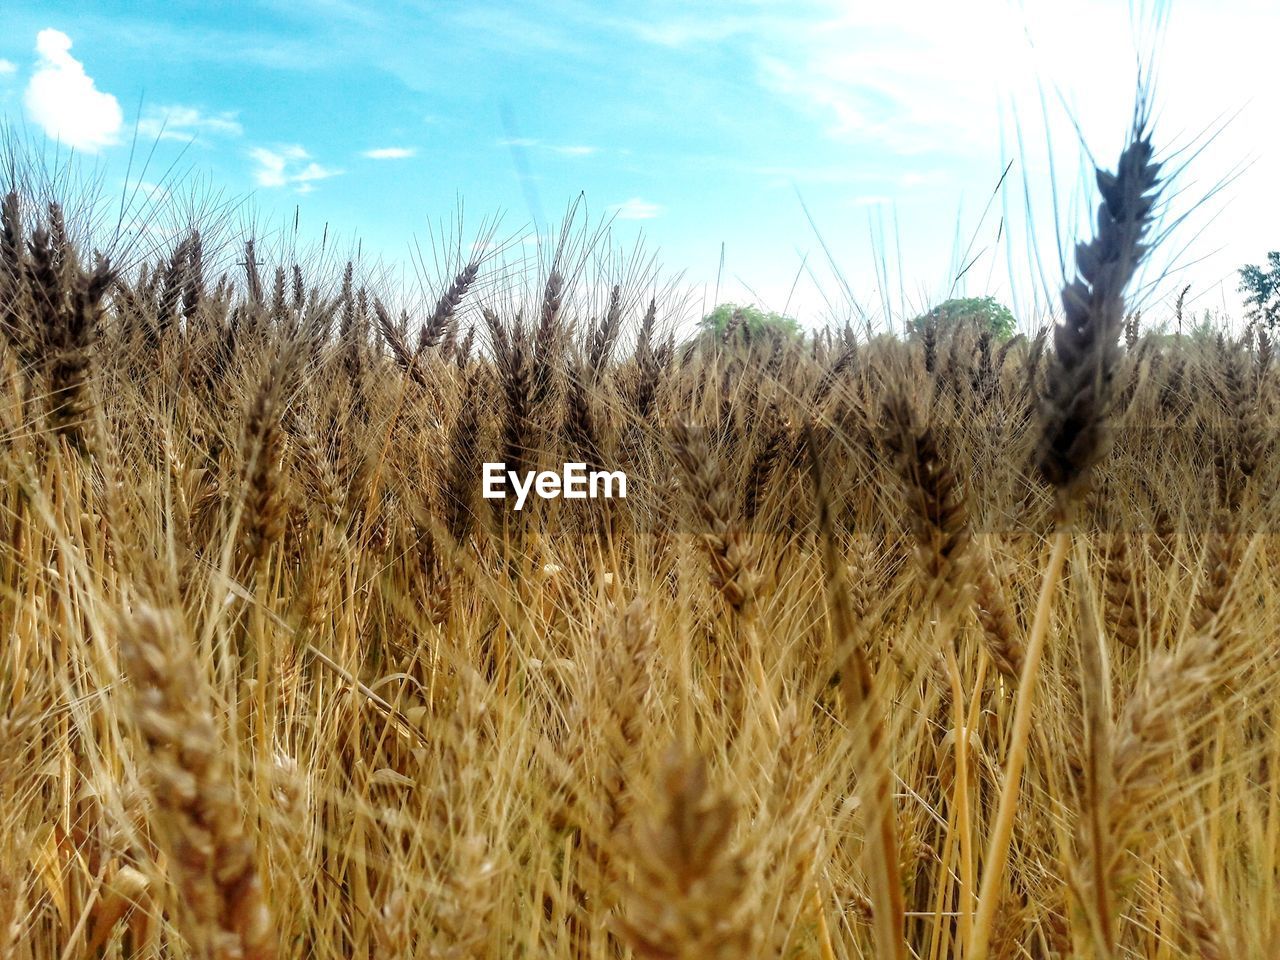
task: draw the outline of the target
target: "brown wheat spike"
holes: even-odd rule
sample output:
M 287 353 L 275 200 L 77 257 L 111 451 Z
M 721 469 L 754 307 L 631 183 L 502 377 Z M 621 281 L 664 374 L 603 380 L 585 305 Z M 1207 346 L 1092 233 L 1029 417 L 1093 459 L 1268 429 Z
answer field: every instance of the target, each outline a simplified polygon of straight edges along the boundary
M 283 534 L 287 513 L 283 498 L 282 479 L 284 394 L 289 389 L 296 351 L 286 347 L 285 353 L 277 363 L 271 365 L 256 392 L 247 419 L 242 444 L 241 458 L 245 466 L 244 481 L 245 496 L 242 519 L 245 554 L 251 566 L 263 560 L 272 546 Z
M 1198 632 L 1209 632 L 1225 609 L 1229 593 L 1239 564 L 1242 545 L 1240 536 L 1232 524 L 1227 523 L 1218 528 L 1210 529 L 1205 537 L 1203 566 L 1199 588 L 1190 618 L 1190 627 Z
M 26 313 L 19 308 L 18 297 L 22 289 L 24 242 L 19 198 L 16 191 L 10 191 L 4 198 L 0 213 L 0 303 L 0 328 L 12 347 L 20 356 L 24 353 L 23 342 L 25 338 Z
M 630 821 L 635 801 L 633 790 L 647 730 L 645 715 L 650 696 L 656 651 L 653 622 L 643 601 L 637 598 L 597 629 L 599 665 L 590 696 L 580 700 L 571 714 L 570 729 L 599 729 L 599 753 L 590 758 L 581 748 L 574 758 L 579 764 L 591 759 L 599 774 L 599 791 L 595 808 L 579 811 L 577 815 L 582 831 L 581 840 L 598 873 L 596 883 L 616 882 L 618 877 L 610 872 L 612 843 Z M 580 771 L 578 784 L 568 784 L 568 794 L 582 804 L 584 771 Z M 600 889 L 601 897 L 609 896 L 608 889 Z
M 562 336 L 562 315 L 564 291 L 564 279 L 558 271 L 553 270 L 547 280 L 540 312 L 540 320 L 534 334 L 532 349 L 532 361 L 530 383 L 530 403 L 535 410 L 550 397 L 556 365 L 555 360 Z
M 120 623 L 120 649 L 133 688 L 133 717 L 147 756 L 150 794 L 157 827 L 168 856 L 168 871 L 179 895 L 176 910 L 181 931 L 195 953 L 208 960 L 269 960 L 276 955 L 275 931 L 259 879 L 256 848 L 242 821 L 242 811 L 210 712 L 208 694 L 198 674 L 194 650 L 175 614 L 140 604 Z
M 1231 374 L 1228 380 L 1233 418 L 1233 450 L 1235 457 L 1235 470 L 1238 480 L 1231 486 L 1227 504 L 1230 509 L 1239 509 L 1244 501 L 1246 490 L 1252 478 L 1265 463 L 1270 451 L 1267 423 L 1257 380 L 1249 375 L 1246 356 L 1237 355 L 1230 364 Z
M 731 313 L 730 317 L 723 330 L 720 337 L 720 344 L 722 347 L 730 344 L 734 336 L 740 328 L 743 328 L 745 323 L 745 312 L 740 308 L 735 308 Z
M 454 542 L 460 544 L 466 541 L 474 521 L 473 503 L 480 467 L 479 444 L 480 422 L 480 398 L 483 387 L 480 373 L 468 376 L 462 397 L 462 402 L 450 438 L 450 458 L 444 493 L 444 510 L 446 527 Z
M 706 761 L 675 746 L 669 752 L 662 774 L 660 802 L 648 821 L 633 828 L 626 850 L 634 864 L 634 876 L 623 889 L 623 915 L 614 922 L 618 933 L 638 957 L 647 960 L 742 960 L 753 955 L 758 932 L 746 893 L 748 877 L 744 859 L 733 843 L 737 812 L 731 798 L 714 790 L 709 783 Z
M 1153 161 L 1153 152 L 1143 116 L 1138 116 L 1129 146 L 1122 152 L 1115 175 L 1098 169 L 1096 180 L 1103 200 L 1098 209 L 1096 237 L 1076 247 L 1077 278 L 1066 285 L 1062 295 L 1064 319 L 1053 331 L 1054 347 L 1041 404 L 1043 421 L 1039 454 L 1040 475 L 1057 491 L 1059 514 L 1064 517 L 1088 485 L 1092 468 L 1102 459 L 1108 447 L 1107 420 L 1118 353 L 1117 341 L 1125 315 L 1124 293 L 1147 251 L 1144 241 L 1152 224 L 1160 165 Z
M 931 427 L 917 428 L 909 403 L 903 394 L 895 394 L 885 401 L 883 413 L 885 446 L 896 458 L 903 491 L 909 505 L 908 522 L 915 540 L 914 556 L 927 584 L 936 591 L 935 600 L 940 610 L 950 612 L 971 580 L 968 551 L 971 539 L 964 499 L 958 480 L 941 458 Z
M 429 385 L 426 376 L 420 365 L 417 355 L 411 352 L 385 307 L 379 299 L 375 298 L 373 302 L 374 310 L 379 329 L 396 362 L 409 377 L 420 387 L 425 388 Z
M 16 280 L 21 270 L 23 254 L 23 228 L 20 197 L 16 190 L 10 190 L 5 196 L 0 209 L 0 225 L 3 229 L 0 235 L 0 266 L 7 281 L 12 282 Z
M 1119 715 L 1113 740 L 1111 780 L 1113 784 L 1112 798 L 1104 813 L 1109 819 L 1107 830 L 1115 851 L 1106 867 L 1107 887 L 1123 896 L 1134 879 L 1135 866 L 1129 861 L 1150 826 L 1150 802 L 1159 796 L 1177 754 L 1178 722 L 1187 706 L 1225 670 L 1217 655 L 1220 646 L 1205 634 L 1195 634 L 1173 652 L 1156 654 L 1142 672 L 1137 687 Z
M 993 572 L 991 559 L 987 556 L 975 564 L 975 575 L 976 587 L 974 602 L 975 612 L 983 631 L 986 649 L 997 669 L 1010 682 L 1016 683 L 1022 671 L 1025 652 L 1017 624 L 1006 600 L 999 581 Z
M 255 304 L 263 303 L 263 286 L 258 268 L 260 264 L 255 257 L 255 242 L 252 237 L 245 241 L 243 266 L 245 271 L 247 291 L 250 301 Z
M 1129 549 L 1129 535 L 1123 531 L 1114 531 L 1106 535 L 1103 569 L 1104 579 L 1104 594 L 1111 637 L 1130 647 L 1137 647 L 1140 639 L 1140 626 L 1138 606 L 1138 584 Z
M 204 266 L 202 237 L 198 231 L 193 231 L 188 238 L 188 254 L 184 273 L 181 304 L 182 315 L 187 327 L 187 332 L 190 336 L 192 326 L 195 322 L 205 294 L 203 272 Z
M 456 320 L 448 325 L 438 348 L 440 359 L 447 363 L 455 358 L 459 345 L 458 337 L 459 331 L 459 324 Z
M 705 527 L 702 538 L 712 565 L 713 581 L 728 604 L 739 613 L 747 613 L 755 602 L 759 581 L 750 547 L 740 527 L 733 522 L 728 490 L 719 473 L 707 442 L 704 430 L 679 421 L 673 429 L 673 453 L 682 469 L 689 497 Z
M 758 515 L 762 501 L 788 442 L 788 425 L 779 417 L 776 407 L 771 406 L 765 423 L 770 425 L 752 460 L 748 473 L 743 503 L 743 513 L 748 524 L 753 523 Z
M 1272 335 L 1264 328 L 1260 328 L 1258 332 L 1256 358 L 1256 375 L 1259 382 L 1265 381 L 1267 373 L 1270 369 L 1274 359 L 1274 341 Z
M 277 265 L 274 275 L 272 299 L 270 312 L 271 322 L 278 327 L 287 323 L 290 309 L 287 290 L 288 284 L 286 271 L 283 265 Z
M 1238 947 L 1237 941 L 1231 932 L 1219 905 L 1188 866 L 1180 861 L 1175 861 L 1170 874 L 1180 912 L 1182 928 L 1192 950 L 1202 960 L 1228 960 L 1245 955 Z
M 1135 688 L 1116 722 L 1111 759 L 1111 798 L 1105 809 L 1112 853 L 1104 872 L 1106 890 L 1118 897 L 1127 896 L 1136 879 L 1135 857 L 1154 828 L 1158 800 L 1179 756 L 1180 726 L 1203 701 L 1204 695 L 1235 674 L 1248 659 L 1250 652 L 1238 635 L 1204 629 L 1193 632 L 1171 652 L 1162 652 L 1143 664 Z
M 993 374 L 998 381 L 1004 369 L 1008 357 L 1017 349 L 1026 345 L 1026 338 L 1024 334 L 1018 334 L 1005 340 L 996 354 L 993 365 Z
M 329 456 L 322 448 L 313 428 L 308 425 L 294 424 L 290 432 L 298 454 L 295 462 L 302 468 L 298 474 L 306 477 L 312 490 L 312 495 L 319 508 L 316 512 L 318 516 L 317 550 L 313 562 L 305 573 L 305 586 L 297 598 L 302 636 L 311 637 L 331 614 L 327 606 L 331 591 L 338 578 L 339 558 L 337 554 L 338 529 L 343 505 L 343 496 Z
M 39 229 L 30 243 L 32 259 L 28 274 L 33 296 L 43 313 L 42 346 L 49 384 L 50 421 L 56 432 L 67 438 L 74 448 L 83 451 L 88 449 L 85 421 L 90 411 L 89 387 L 94 344 L 100 332 L 104 298 L 115 278 L 107 260 L 100 260 L 91 273 L 82 272 L 71 257 L 58 266 L 51 234 Z
M 301 267 L 295 263 L 291 269 L 291 293 L 290 306 L 295 313 L 301 314 L 305 307 L 307 299 L 305 279 Z
M 1176 300 L 1175 313 L 1177 325 L 1177 332 L 1181 335 L 1183 326 L 1185 299 L 1191 288 L 1191 284 L 1187 284 L 1181 290 Z
M 420 331 L 416 350 L 419 354 L 438 345 L 447 330 L 453 322 L 457 310 L 468 291 L 475 281 L 479 271 L 479 264 L 473 261 L 461 270 L 437 302 L 431 315 Z
M 936 314 L 931 313 L 926 319 L 922 326 L 921 331 L 922 359 L 925 373 L 931 377 L 935 374 L 937 366 L 937 339 L 938 327 Z
M 1054 349 L 1041 398 L 1042 422 L 1037 460 L 1040 477 L 1054 489 L 1056 531 L 1043 577 L 1016 702 L 998 808 L 989 833 L 987 855 L 969 945 L 968 960 L 987 960 L 995 909 L 1004 881 L 1031 729 L 1038 674 L 1058 582 L 1070 545 L 1069 528 L 1076 508 L 1108 446 L 1108 417 L 1112 400 L 1112 382 L 1119 355 L 1118 339 L 1125 314 L 1125 291 L 1148 250 L 1144 242 L 1152 224 L 1160 165 L 1154 162 L 1144 105 L 1139 103 L 1129 141 L 1120 158 L 1116 174 L 1097 170 L 1097 186 L 1102 195 L 1094 239 L 1076 246 L 1078 277 L 1063 288 L 1064 321 L 1054 329 Z
M 485 311 L 494 343 L 496 365 L 505 406 L 502 434 L 503 460 L 508 471 L 521 471 L 528 468 L 536 453 L 534 441 L 534 417 L 536 409 L 533 403 L 531 360 L 527 332 L 519 317 L 508 335 L 495 314 Z
M 75 263 L 76 257 L 76 252 L 70 241 L 67 231 L 67 226 L 61 204 L 55 200 L 48 203 L 48 218 L 49 230 L 57 268 L 62 269 Z
M 656 653 L 653 621 L 643 600 L 637 598 L 618 614 L 614 642 L 607 642 L 605 635 L 600 637 L 609 662 L 602 675 L 618 685 L 609 697 L 614 727 L 606 733 L 615 739 L 610 746 L 616 764 L 624 764 L 637 756 L 645 730 L 644 715 L 649 696 Z M 620 824 L 624 811 L 615 811 L 614 825 Z
M 360 340 L 360 320 L 354 286 L 354 264 L 349 260 L 345 268 L 341 285 L 340 298 L 341 309 L 339 325 L 339 342 L 342 348 L 341 356 L 343 368 L 347 373 L 349 380 L 354 383 L 359 381 L 363 368 L 362 344 Z
M 843 350 L 832 365 L 821 377 L 814 390 L 812 405 L 813 410 L 820 410 L 844 374 L 851 369 L 857 360 L 858 353 L 856 344 L 852 344 Z
M 468 328 L 467 333 L 455 353 L 456 364 L 460 368 L 465 368 L 470 359 L 475 336 L 475 327 L 473 326 Z
M 656 300 L 651 300 L 642 321 L 634 357 L 635 369 L 635 379 L 630 398 L 640 420 L 646 422 L 650 421 L 655 406 L 662 369 L 653 347 L 653 334 L 656 322 Z
M 599 435 L 589 390 L 590 374 L 589 369 L 573 371 L 569 377 L 569 388 L 565 419 L 565 432 L 574 461 L 586 463 L 588 470 L 597 470 L 602 460 Z
M 189 254 L 189 237 L 175 245 L 164 273 L 153 325 L 147 325 L 148 344 L 153 347 L 164 341 L 177 319 Z
M 622 293 L 620 285 L 615 284 L 611 290 L 605 315 L 596 328 L 589 342 L 588 368 L 593 382 L 598 381 L 612 353 L 621 329 L 623 313 L 621 299 Z

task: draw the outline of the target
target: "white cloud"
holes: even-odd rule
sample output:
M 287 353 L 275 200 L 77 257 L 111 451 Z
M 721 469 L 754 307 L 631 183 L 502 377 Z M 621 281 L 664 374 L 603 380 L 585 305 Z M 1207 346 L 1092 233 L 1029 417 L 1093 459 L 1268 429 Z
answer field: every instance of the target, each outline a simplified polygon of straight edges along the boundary
M 824 119 L 830 137 L 850 142 L 876 141 L 901 156 L 943 150 L 951 154 L 981 149 L 997 140 L 1001 71 L 1014 72 L 1010 63 L 1017 38 L 1010 38 L 1006 19 L 988 15 L 991 4 L 967 6 L 953 16 L 927 2 L 916 2 L 917 13 L 930 29 L 914 30 L 909 19 L 862 10 L 796 31 L 795 47 L 804 53 L 792 56 L 790 43 L 777 45 L 788 53 L 762 52 L 756 60 L 762 85 Z
M 614 213 L 619 220 L 642 220 L 653 219 L 659 216 L 663 210 L 661 206 L 644 200 L 638 197 L 632 197 L 622 203 L 613 205 L 608 208 L 610 212 Z
M 362 156 L 369 159 L 384 160 L 404 159 L 413 157 L 417 152 L 415 148 L 397 147 L 386 147 L 367 150 L 362 153 Z
M 536 148 L 558 154 L 562 156 L 579 157 L 588 156 L 599 152 L 599 148 L 586 145 L 560 145 L 548 144 L 536 138 L 519 137 L 517 138 L 503 138 L 498 141 L 498 145 L 503 146 L 521 148 Z
M 201 135 L 239 137 L 244 131 L 234 112 L 225 111 L 214 114 L 205 114 L 198 109 L 190 106 L 173 105 L 150 108 L 138 124 L 138 131 L 141 136 L 154 139 L 190 141 Z
M 53 28 L 38 32 L 36 44 L 37 60 L 36 69 L 26 88 L 24 100 L 28 114 L 49 136 L 74 149 L 92 153 L 115 143 L 123 121 L 120 105 L 113 95 L 98 90 L 93 79 L 87 75 L 82 64 L 70 55 L 72 41 L 66 34 Z
M 16 64 L 11 61 L 4 59 L 0 59 L 0 76 L 16 73 L 17 69 Z
M 260 147 L 251 149 L 248 154 L 258 165 L 253 175 L 256 183 L 263 188 L 280 188 L 292 185 L 297 193 L 308 193 L 315 189 L 315 182 L 339 175 L 344 171 L 322 166 L 313 160 L 305 149 L 298 145 L 287 145 L 274 150 Z

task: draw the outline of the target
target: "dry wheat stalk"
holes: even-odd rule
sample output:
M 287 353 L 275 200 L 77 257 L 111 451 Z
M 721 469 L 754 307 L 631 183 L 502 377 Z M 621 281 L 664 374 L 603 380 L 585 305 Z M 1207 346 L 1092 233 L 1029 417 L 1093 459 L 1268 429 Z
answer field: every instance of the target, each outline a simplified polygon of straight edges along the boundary
M 860 797 L 867 806 L 867 871 L 870 877 L 872 918 L 876 934 L 877 955 L 885 960 L 905 960 L 908 946 L 904 937 L 905 905 L 898 855 L 897 815 L 892 794 L 892 775 L 887 754 L 886 731 L 878 688 L 872 675 L 848 601 L 842 566 L 838 563 L 828 489 L 814 425 L 806 424 L 803 431 L 817 503 L 817 520 L 822 546 L 826 601 L 836 643 L 846 723 L 854 742 L 854 756 L 860 773 Z
M 1064 321 L 1054 329 L 1054 348 L 1041 401 L 1042 425 L 1037 465 L 1041 476 L 1054 490 L 1058 527 L 1046 569 L 1019 686 L 1002 793 L 990 836 L 973 930 L 968 946 L 969 960 L 986 960 L 994 915 L 1002 886 L 1031 725 L 1037 677 L 1059 573 L 1070 545 L 1067 526 L 1108 446 L 1108 418 L 1120 330 L 1125 312 L 1125 291 L 1147 251 L 1144 241 L 1151 226 L 1160 165 L 1155 162 L 1144 113 L 1139 108 L 1128 145 L 1122 153 L 1115 174 L 1097 170 L 1097 186 L 1102 196 L 1094 239 L 1076 246 L 1077 278 L 1066 285 L 1063 292 Z

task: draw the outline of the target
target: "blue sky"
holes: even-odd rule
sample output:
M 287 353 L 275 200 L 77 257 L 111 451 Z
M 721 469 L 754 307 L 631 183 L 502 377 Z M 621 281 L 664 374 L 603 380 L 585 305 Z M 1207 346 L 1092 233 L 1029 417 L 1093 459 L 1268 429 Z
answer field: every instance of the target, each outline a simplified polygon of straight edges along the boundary
M 503 236 L 550 229 L 580 192 L 590 216 L 613 217 L 613 240 L 628 248 L 640 234 L 669 273 L 683 273 L 696 305 L 711 301 L 724 245 L 720 300 L 756 301 L 815 320 L 845 298 L 799 199 L 805 203 L 860 307 L 872 315 L 911 313 L 952 293 L 997 293 L 1030 318 L 1049 301 L 1046 290 L 1061 277 L 1052 220 L 1054 183 L 1062 220 L 1080 215 L 1081 149 L 1075 126 L 1103 162 L 1114 161 L 1132 104 L 1136 45 L 1159 49 L 1158 139 L 1183 149 L 1228 117 L 1235 117 L 1183 175 L 1175 213 L 1225 177 L 1236 178 L 1176 229 L 1164 252 L 1180 269 L 1149 294 L 1151 312 L 1186 282 L 1198 307 L 1237 309 L 1234 268 L 1280 245 L 1280 145 L 1265 98 L 1275 85 L 1266 67 L 1280 24 L 1276 5 L 1252 0 L 1174 0 L 1163 29 L 1119 0 L 858 3 L 804 2 L 613 3 L 540 0 L 525 2 L 249 2 L 6 2 L 0 52 L 0 110 L 22 136 L 69 145 L 113 187 L 126 177 L 133 133 L 155 154 L 143 176 L 155 182 L 170 166 L 240 201 L 240 216 L 269 231 L 298 217 L 304 233 L 358 235 L 365 255 L 397 264 L 464 200 L 464 228 L 501 213 Z M 1008 161 L 1004 193 L 986 205 Z M 958 265 L 977 260 L 958 282 Z

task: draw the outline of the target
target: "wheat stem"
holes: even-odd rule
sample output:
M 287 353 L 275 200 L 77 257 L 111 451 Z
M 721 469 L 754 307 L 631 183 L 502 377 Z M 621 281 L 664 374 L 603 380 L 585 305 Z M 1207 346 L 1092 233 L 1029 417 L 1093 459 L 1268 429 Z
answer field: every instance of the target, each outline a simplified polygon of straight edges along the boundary
M 1054 533 L 1050 558 L 1044 572 L 1031 633 L 1028 640 L 1022 672 L 1020 676 L 1000 798 L 987 849 L 974 924 L 966 955 L 968 960 L 982 960 L 986 958 L 1017 811 L 1021 777 L 1026 757 L 1039 668 L 1048 632 L 1054 596 L 1071 540 L 1070 530 L 1060 528 Z

